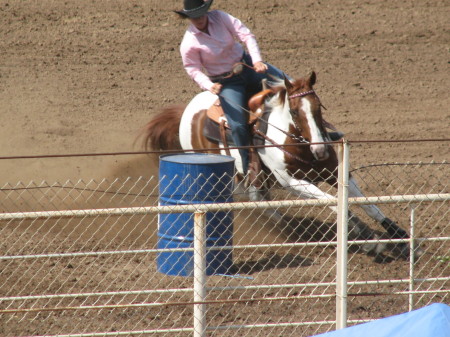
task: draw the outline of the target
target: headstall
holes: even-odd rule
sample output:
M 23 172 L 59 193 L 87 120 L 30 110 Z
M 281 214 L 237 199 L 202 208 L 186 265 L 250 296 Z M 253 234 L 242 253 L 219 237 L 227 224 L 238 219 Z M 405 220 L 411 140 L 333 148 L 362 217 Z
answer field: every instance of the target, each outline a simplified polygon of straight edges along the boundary
M 307 91 L 291 95 L 292 96 L 289 96 L 290 99 L 298 97 L 303 97 L 310 94 L 315 94 L 317 97 L 317 95 L 314 90 L 310 90 L 308 91 Z

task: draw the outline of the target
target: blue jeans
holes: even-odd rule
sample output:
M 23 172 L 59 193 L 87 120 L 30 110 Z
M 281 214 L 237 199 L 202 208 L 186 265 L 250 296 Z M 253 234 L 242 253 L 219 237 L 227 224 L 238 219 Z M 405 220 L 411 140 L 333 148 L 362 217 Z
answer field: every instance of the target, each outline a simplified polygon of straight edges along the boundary
M 222 89 L 219 95 L 220 102 L 225 114 L 232 133 L 232 137 L 236 146 L 246 146 L 250 145 L 250 131 L 247 124 L 249 115 L 247 106 L 248 98 L 262 90 L 262 80 L 266 79 L 269 81 L 274 80 L 271 76 L 282 79 L 284 74 L 282 71 L 267 63 L 268 69 L 265 73 L 256 73 L 254 70 L 244 66 L 244 68 L 241 74 L 219 81 L 222 85 Z M 242 160 L 244 174 L 247 173 L 249 162 L 249 153 L 248 149 L 238 149 Z M 245 53 L 244 60 L 249 66 L 253 66 L 250 56 Z

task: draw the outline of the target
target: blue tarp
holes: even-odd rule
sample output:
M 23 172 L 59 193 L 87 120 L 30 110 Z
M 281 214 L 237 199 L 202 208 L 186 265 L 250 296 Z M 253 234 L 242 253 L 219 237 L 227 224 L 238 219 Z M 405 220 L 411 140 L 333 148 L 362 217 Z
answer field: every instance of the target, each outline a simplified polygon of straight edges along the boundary
M 385 318 L 335 331 L 314 336 L 316 337 L 399 337 L 450 337 L 450 306 L 440 303 L 437 303 L 409 312 Z

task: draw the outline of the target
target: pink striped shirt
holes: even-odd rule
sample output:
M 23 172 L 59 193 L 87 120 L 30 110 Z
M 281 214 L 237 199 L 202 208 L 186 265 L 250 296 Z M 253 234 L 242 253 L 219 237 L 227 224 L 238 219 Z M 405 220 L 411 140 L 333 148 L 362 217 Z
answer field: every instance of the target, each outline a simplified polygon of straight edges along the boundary
M 247 27 L 238 19 L 222 11 L 214 10 L 207 13 L 208 17 L 208 28 L 209 34 L 200 31 L 192 23 L 187 29 L 180 46 L 180 50 L 184 67 L 190 77 L 204 90 L 209 90 L 213 84 L 208 76 L 218 75 L 232 70 L 233 65 L 242 59 L 244 48 L 235 38 L 239 39 L 246 46 L 254 64 L 262 60 L 259 48 L 255 37 Z

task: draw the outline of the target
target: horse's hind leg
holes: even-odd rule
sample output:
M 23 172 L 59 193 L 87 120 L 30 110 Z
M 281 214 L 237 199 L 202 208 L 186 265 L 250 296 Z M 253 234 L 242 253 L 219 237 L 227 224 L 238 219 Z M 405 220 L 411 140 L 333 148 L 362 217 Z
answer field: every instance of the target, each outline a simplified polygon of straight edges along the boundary
M 248 189 L 249 199 L 252 201 L 262 201 L 271 199 L 269 193 L 267 186 L 267 175 L 263 169 L 261 163 L 260 159 L 254 148 L 249 149 L 250 161 L 248 171 L 246 178 Z
M 250 176 L 250 174 L 244 176 L 238 172 L 235 176 L 235 185 L 234 193 L 237 195 L 245 195 L 251 201 L 257 202 L 258 201 L 266 201 L 271 200 L 269 191 L 265 185 L 264 177 L 266 177 L 262 171 L 257 177 L 259 183 L 255 183 L 255 178 Z

